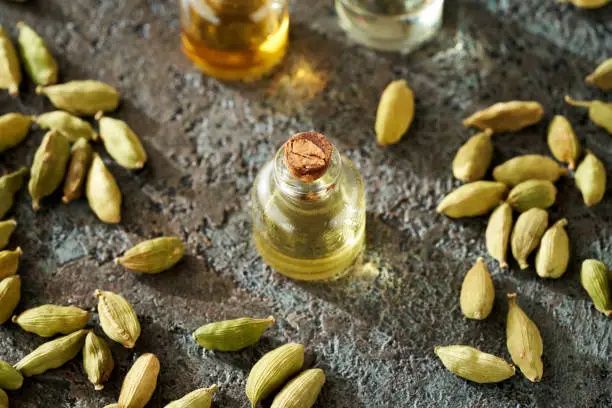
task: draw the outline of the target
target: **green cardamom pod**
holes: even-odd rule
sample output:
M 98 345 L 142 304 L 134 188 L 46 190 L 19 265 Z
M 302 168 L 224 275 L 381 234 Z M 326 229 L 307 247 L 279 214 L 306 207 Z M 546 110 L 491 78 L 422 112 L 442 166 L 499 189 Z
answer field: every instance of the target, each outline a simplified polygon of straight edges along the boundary
M 209 350 L 232 351 L 237 351 L 254 344 L 258 342 L 263 334 L 271 325 L 275 323 L 275 319 L 271 316 L 265 319 L 242 318 L 210 323 L 199 328 L 193 333 L 194 338 L 199 345 L 204 348 Z
M 194 391 L 186 395 L 182 398 L 174 401 L 164 406 L 164 408 L 210 408 L 212 404 L 212 399 L 215 393 L 219 387 L 215 384 L 208 388 L 202 388 Z
M 89 330 L 80 330 L 73 333 L 53 340 L 43 344 L 26 356 L 19 362 L 15 366 L 24 376 L 29 377 L 41 374 L 51 369 L 58 368 L 74 358 L 81 350 L 85 341 L 85 337 Z
M 529 255 L 540 243 L 541 238 L 546 230 L 548 223 L 548 211 L 538 208 L 533 208 L 521 214 L 517 220 L 511 236 L 511 246 L 512 254 L 519 264 L 521 269 L 526 269 L 529 265 L 526 259 Z
M 575 133 L 571 124 L 564 116 L 556 115 L 551 122 L 548 129 L 547 142 L 550 149 L 554 157 L 561 162 L 568 163 L 569 170 L 574 170 L 577 162 L 580 156 L 581 150 L 580 143 Z
M 93 140 L 97 140 L 98 134 L 88 122 L 61 110 L 57 110 L 40 115 L 35 118 L 36 124 L 43 129 L 53 129 L 58 131 L 71 142 L 75 142 L 80 139 Z
M 16 221 L 12 219 L 8 220 L 0 221 L 0 250 L 4 249 L 8 244 L 11 237 L 17 225 Z M 0 272 L 0 276 L 3 274 Z
M 543 373 L 543 363 L 541 358 L 543 351 L 543 342 L 539 330 L 535 324 L 516 303 L 516 293 L 508 293 L 509 308 L 506 328 L 507 346 L 513 362 L 530 381 L 537 382 L 541 380 Z
M 592 300 L 596 309 L 608 317 L 612 317 L 612 299 L 607 266 L 603 263 L 594 259 L 586 259 L 582 264 L 580 276 L 580 280 L 582 285 Z
M 515 367 L 503 359 L 494 355 L 482 352 L 475 348 L 463 345 L 452 345 L 450 346 L 439 346 L 434 348 L 434 352 L 440 359 L 445 367 L 454 374 L 462 378 L 478 383 L 495 383 L 503 381 L 511 377 L 515 374 Z
M 495 296 L 495 291 L 492 279 L 483 258 L 478 258 L 473 267 L 469 270 L 464 279 L 461 290 L 460 299 L 461 310 L 465 317 L 472 319 L 481 320 L 485 319 L 490 313 L 493 307 Z
M 459 149 L 456 154 L 452 164 L 453 175 L 458 179 L 466 182 L 470 182 L 483 179 L 490 165 L 493 155 L 493 145 L 491 141 L 491 137 L 493 133 L 491 129 L 486 130 L 473 136 L 463 145 Z
M 593 85 L 603 90 L 612 90 L 612 58 L 609 58 L 597 67 L 594 72 L 590 74 L 585 78 L 585 82 L 589 84 Z M 602 0 L 607 3 L 611 0 Z
M 544 209 L 548 208 L 554 204 L 556 199 L 557 190 L 553 183 L 547 180 L 529 180 L 520 183 L 510 190 L 507 201 L 515 210 L 522 213 L 532 208 L 540 208 Z
M 89 320 L 89 312 L 73 306 L 43 305 L 25 311 L 19 315 L 13 317 L 12 321 L 17 324 L 24 330 L 38 335 L 42 337 L 51 337 L 57 334 L 69 334 L 84 328 Z
M 515 186 L 523 181 L 534 180 L 548 180 L 552 182 L 556 181 L 563 175 L 567 174 L 567 170 L 552 159 L 548 157 L 540 155 L 524 155 L 513 158 L 494 168 L 493 176 L 496 181 L 504 183 L 511 187 Z
M 606 103 L 597 100 L 591 101 L 581 101 L 575 100 L 569 96 L 565 95 L 565 100 L 569 105 L 588 108 L 590 120 L 598 126 L 603 128 L 612 134 L 612 103 Z
M 514 132 L 537 123 L 542 119 L 544 112 L 542 105 L 538 102 L 532 101 L 512 101 L 497 103 L 483 110 L 477 112 L 463 121 L 464 127 L 476 127 L 482 130 L 491 129 L 494 133 L 505 132 Z
M 104 384 L 110 377 L 114 368 L 114 360 L 110 349 L 106 341 L 92 332 L 88 332 L 83 350 L 83 366 L 89 380 L 94 386 L 96 391 L 104 388 Z
M 0 389 L 0 408 L 9 408 L 9 403 L 8 396 L 4 390 Z
M 304 347 L 300 344 L 290 343 L 277 348 L 264 355 L 252 368 L 247 379 L 246 390 L 247 397 L 250 401 L 253 408 L 263 399 L 267 398 L 270 394 L 281 386 L 291 377 L 301 369 L 304 361 Z
M 64 183 L 62 202 L 67 203 L 82 196 L 87 175 L 89 171 L 91 163 L 93 159 L 93 149 L 86 139 L 81 138 L 71 147 L 71 157 Z
M 88 115 L 92 116 L 101 111 L 107 112 L 114 111 L 117 107 L 119 103 L 120 95 L 118 91 L 106 83 L 94 80 L 78 80 L 60 84 L 36 88 L 36 93 L 47 96 L 53 105 L 57 108 L 78 115 Z
M 45 197 L 53 193 L 59 186 L 64 178 L 68 161 L 70 157 L 70 145 L 67 139 L 58 132 L 52 130 L 45 135 L 40 146 L 36 152 L 33 160 L 30 179 L 28 187 L 32 199 L 34 211 L 40 209 L 40 200 Z
M 594 206 L 602 200 L 604 196 L 606 188 L 607 180 L 606 170 L 603 163 L 591 152 L 587 150 L 585 157 L 578 167 L 575 173 L 575 179 L 576 185 L 581 192 L 585 203 L 589 207 Z
M 119 223 L 121 219 L 121 211 L 122 195 L 115 179 L 106 166 L 98 154 L 94 153 L 92 161 L 86 182 L 85 191 L 90 207 L 100 220 L 107 223 Z
M 130 270 L 141 273 L 156 274 L 166 270 L 170 268 L 180 261 L 184 255 L 185 251 L 183 242 L 178 237 L 162 237 L 145 241 L 140 243 L 129 250 L 121 257 L 115 259 L 115 263 L 121 265 Z
M 5 362 L 0 360 L 0 388 L 8 390 L 16 390 L 21 388 L 23 383 L 23 378 L 22 374 L 11 365 Z
M 10 113 L 0 116 L 0 152 L 2 152 L 19 145 L 27 137 L 32 121 L 32 117 L 18 113 Z
M 414 115 L 414 96 L 413 92 L 407 85 L 406 80 L 397 80 L 390 83 L 383 92 L 377 109 L 375 127 L 378 145 L 385 146 L 397 143 L 407 131 L 413 121 Z
M 547 230 L 544 234 L 541 241 L 540 246 L 536 255 L 536 261 L 535 265 L 537 274 L 543 278 L 559 278 L 564 274 L 567 268 L 569 260 L 569 255 L 570 247 L 568 235 L 564 228 L 567 224 L 566 218 L 560 220 Z
M 19 92 L 19 87 L 22 78 L 21 74 L 21 70 L 17 53 L 15 48 L 8 35 L 0 24 L 0 89 L 7 89 L 10 95 L 16 96 Z
M 29 171 L 28 167 L 23 167 L 19 170 L 0 177 L 0 218 L 1 220 L 12 207 L 14 203 L 14 196 L 21 188 Z
M 507 257 L 507 253 L 513 221 L 512 214 L 512 208 L 508 203 L 504 202 L 494 210 L 489 219 L 486 231 L 486 246 L 490 255 L 499 262 L 500 268 L 504 269 L 508 268 Z
M 4 324 L 10 317 L 20 301 L 21 295 L 21 282 L 19 274 L 5 278 L 0 281 L 0 325 Z
M 19 259 L 23 252 L 19 246 L 16 250 L 12 251 L 7 250 L 3 251 L 0 251 L 0 280 L 5 278 L 16 274 L 19 266 Z
M 136 314 L 132 306 L 126 299 L 119 295 L 112 292 L 106 291 L 96 290 L 95 295 L 98 299 L 98 310 L 101 327 L 107 336 L 113 340 L 121 344 L 126 348 L 133 348 L 141 333 L 141 327 Z
M 507 192 L 507 186 L 503 183 L 487 181 L 476 181 L 464 185 L 449 193 L 437 206 L 436 211 L 452 218 L 472 217 L 487 214 L 499 204 L 504 198 Z
M 18 22 L 17 26 L 19 30 L 18 42 L 25 70 L 33 81 L 38 85 L 47 85 L 56 84 L 58 77 L 58 65 L 49 50 L 44 40 L 31 28 L 22 22 Z
M 160 364 L 158 358 L 152 354 L 142 354 L 136 361 L 127 373 L 122 386 L 118 403 L 119 407 L 124 408 L 144 408 L 151 398 L 157 386 L 157 380 L 160 370 Z
M 326 380 L 323 370 L 319 369 L 308 369 L 301 373 L 284 386 L 274 399 L 270 408 L 311 408 L 315 403 Z
M 147 160 L 147 155 L 138 136 L 134 132 L 124 121 L 108 117 L 104 117 L 102 112 L 98 112 L 95 117 L 99 122 L 100 136 L 109 155 L 121 166 L 128 169 L 139 169 L 143 167 Z

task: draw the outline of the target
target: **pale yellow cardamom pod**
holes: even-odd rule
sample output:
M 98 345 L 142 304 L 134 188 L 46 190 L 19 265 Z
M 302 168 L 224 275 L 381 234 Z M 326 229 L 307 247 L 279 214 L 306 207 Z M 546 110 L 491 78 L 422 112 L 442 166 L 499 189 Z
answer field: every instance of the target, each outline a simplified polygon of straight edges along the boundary
M 603 90 L 612 90 L 612 58 L 609 58 L 597 67 L 594 72 L 588 75 L 585 79 L 586 82 L 599 88 Z M 611 0 L 598 0 L 608 2 Z
M 28 187 L 32 200 L 32 205 L 35 210 L 40 209 L 40 200 L 44 197 L 48 196 L 54 192 L 60 185 L 65 175 L 68 161 L 70 157 L 70 145 L 67 139 L 58 132 L 52 130 L 46 134 L 40 146 L 35 154 L 31 169 L 31 174 Z
M 540 242 L 542 236 L 546 230 L 548 223 L 548 211 L 538 208 L 532 208 L 519 216 L 514 227 L 511 238 L 511 246 L 512 254 L 519 264 L 521 269 L 525 269 L 529 266 L 527 259 L 531 252 L 536 249 Z
M 208 350 L 237 351 L 254 344 L 258 342 L 263 334 L 269 327 L 275 323 L 275 319 L 271 316 L 264 319 L 242 318 L 210 323 L 199 328 L 193 333 L 193 337 L 200 346 Z
M 11 237 L 17 225 L 16 221 L 12 219 L 8 220 L 0 221 L 0 250 L 4 249 L 8 244 Z M 3 274 L 0 272 L 0 276 Z
M 375 127 L 378 145 L 384 146 L 397 143 L 407 131 L 413 121 L 414 115 L 414 95 L 411 89 L 407 85 L 406 80 L 397 80 L 392 82 L 387 86 L 382 95 L 378 106 Z
M 109 85 L 100 81 L 90 80 L 78 80 L 60 84 L 36 88 L 36 93 L 47 96 L 51 102 L 56 108 L 64 110 L 77 115 L 94 115 L 100 111 L 109 112 L 115 110 L 119 103 L 120 95 L 118 91 Z
M 71 153 L 71 157 L 64 183 L 62 202 L 67 203 L 82 196 L 86 179 L 93 159 L 93 149 L 86 139 L 81 138 L 72 146 Z
M 508 190 L 506 185 L 503 183 L 488 181 L 477 181 L 463 185 L 445 196 L 435 210 L 452 218 L 472 217 L 487 214 L 503 200 Z
M 594 206 L 603 199 L 606 189 L 607 179 L 606 170 L 603 163 L 591 152 L 587 150 L 586 155 L 582 162 L 579 165 L 575 173 L 575 179 L 576 185 L 581 192 L 585 203 L 589 207 Z
M 21 373 L 8 363 L 0 360 L 0 388 L 8 390 L 16 390 L 21 388 L 23 383 L 23 377 Z
M 554 204 L 556 199 L 557 190 L 553 183 L 547 180 L 529 180 L 516 185 L 510 192 L 507 201 L 513 208 L 519 212 L 524 212 L 532 208 L 540 208 L 544 209 L 548 208 Z
M 503 381 L 511 377 L 515 374 L 515 367 L 503 359 L 494 355 L 482 352 L 475 348 L 463 345 L 452 345 L 450 346 L 441 346 L 435 347 L 434 352 L 440 359 L 445 367 L 454 374 L 462 378 L 478 383 L 495 383 Z
M 100 325 L 107 336 L 127 348 L 133 348 L 141 333 L 141 327 L 137 315 L 132 306 L 126 299 L 119 295 L 112 292 L 106 291 L 96 290 L 95 295 L 98 299 L 98 310 L 100 321 Z
M 47 85 L 56 84 L 58 77 L 58 65 L 49 50 L 44 40 L 31 28 L 22 22 L 18 22 L 17 26 L 19 30 L 18 43 L 25 70 L 33 81 L 38 85 Z
M 584 107 L 588 108 L 589 117 L 592 122 L 608 131 L 610 133 L 612 133 L 612 103 L 606 103 L 597 100 L 589 101 L 581 101 L 575 100 L 569 96 L 565 95 L 565 100 L 569 105 L 580 107 Z
M 499 262 L 500 268 L 504 269 L 508 268 L 507 257 L 508 245 L 513 224 L 512 209 L 508 203 L 504 202 L 494 210 L 489 219 L 486 231 L 486 246 L 490 255 Z
M 591 298 L 596 309 L 608 317 L 612 317 L 612 299 L 607 266 L 598 260 L 592 259 L 587 259 L 582 264 L 580 276 L 580 282 Z
M 592 9 L 599 8 L 603 7 L 610 3 L 611 0 L 557 0 L 558 3 L 570 3 L 580 8 Z
M 535 265 L 537 274 L 543 278 L 559 278 L 565 273 L 569 260 L 569 254 L 570 248 L 568 235 L 564 228 L 568 223 L 566 218 L 560 220 L 547 230 L 543 236 L 536 257 Z
M 456 154 L 452 164 L 453 175 L 458 179 L 466 182 L 470 182 L 483 179 L 490 165 L 493 155 L 493 145 L 491 141 L 491 136 L 493 133 L 489 128 L 484 131 L 473 136 L 464 144 L 460 148 Z
M 109 155 L 121 166 L 128 169 L 139 169 L 143 167 L 147 160 L 147 155 L 138 136 L 134 132 L 125 122 L 114 118 L 104 117 L 102 112 L 98 112 L 95 117 L 99 122 L 100 136 Z
M 85 191 L 90 207 L 100 220 L 107 223 L 119 223 L 121 219 L 121 211 L 122 195 L 115 179 L 106 166 L 98 154 L 94 153 L 91 165 L 88 174 L 86 182 Z
M 4 390 L 0 389 L 0 408 L 9 408 L 9 401 L 8 396 Z
M 22 78 L 18 55 L 16 50 L 8 35 L 0 24 L 0 89 L 7 89 L 10 95 L 16 96 L 19 92 L 19 88 Z
M 535 324 L 516 303 L 516 293 L 508 293 L 509 309 L 506 326 L 507 346 L 513 362 L 517 365 L 523 374 L 532 382 L 539 382 L 543 374 L 543 365 L 541 357 L 543 352 L 543 342 L 539 330 Z
M 141 273 L 156 274 L 171 268 L 183 258 L 185 251 L 183 241 L 177 237 L 162 237 L 145 241 L 138 244 L 129 250 L 121 257 L 115 259 L 115 263 L 121 265 L 130 270 Z
M 32 117 L 18 113 L 8 113 L 0 116 L 0 152 L 2 152 L 17 146 L 27 137 L 32 121 Z
M 490 129 L 494 132 L 514 132 L 537 123 L 542 119 L 544 112 L 542 105 L 538 102 L 532 101 L 512 101 L 497 103 L 483 110 L 477 112 L 463 121 L 463 125 L 467 127 L 476 127 L 483 130 Z
M 12 207 L 14 203 L 14 195 L 21 189 L 29 171 L 28 167 L 23 167 L 19 170 L 0 177 L 0 218 L 1 220 Z
M 16 250 L 12 251 L 8 250 L 0 251 L 0 280 L 5 278 L 16 274 L 19 266 L 19 260 L 23 252 L 19 246 Z
M 42 337 L 51 337 L 57 334 L 69 334 L 84 328 L 87 324 L 89 320 L 89 312 L 73 306 L 44 305 L 27 310 L 17 316 L 13 317 L 12 321 L 17 324 L 24 330 L 38 335 Z
M 320 369 L 308 369 L 301 373 L 285 385 L 279 393 L 277 394 L 272 403 L 271 408 L 311 408 L 315 403 L 321 391 L 326 379 L 324 372 Z
M 564 163 L 568 163 L 569 170 L 574 170 L 577 162 L 580 156 L 581 150 L 580 143 L 573 129 L 571 124 L 564 116 L 556 115 L 551 122 L 548 129 L 547 142 L 550 149 L 554 157 L 558 160 Z
M 180 399 L 167 404 L 164 408 L 210 408 L 212 404 L 212 400 L 215 392 L 220 388 L 215 384 L 208 388 L 202 388 L 191 392 Z
M 98 134 L 88 122 L 61 110 L 51 111 L 40 115 L 35 118 L 36 124 L 43 129 L 54 129 L 58 131 L 71 142 L 75 142 L 80 139 L 93 140 L 97 140 Z
M 21 280 L 19 275 L 14 275 L 0 280 L 0 325 L 4 324 L 9 319 L 19 302 L 21 297 Z
M 488 317 L 493 307 L 495 295 L 495 291 L 492 279 L 483 258 L 478 258 L 476 262 L 473 266 L 467 273 L 463 281 L 460 297 L 460 304 L 462 312 L 464 316 L 471 319 L 482 320 Z
M 512 187 L 524 181 L 531 180 L 547 180 L 553 182 L 557 181 L 561 176 L 567 174 L 567 170 L 552 159 L 548 157 L 540 155 L 525 155 L 515 157 L 494 168 L 493 172 L 493 176 L 496 181 L 504 183 Z
M 83 349 L 83 366 L 89 380 L 94 386 L 95 390 L 103 390 L 104 384 L 110 377 L 114 368 L 114 360 L 110 349 L 106 341 L 92 332 L 87 335 Z
M 144 408 L 151 398 L 157 386 L 157 381 L 160 370 L 160 363 L 157 357 L 153 354 L 142 354 L 135 362 L 128 372 L 124 380 L 119 397 L 118 406 L 122 408 Z

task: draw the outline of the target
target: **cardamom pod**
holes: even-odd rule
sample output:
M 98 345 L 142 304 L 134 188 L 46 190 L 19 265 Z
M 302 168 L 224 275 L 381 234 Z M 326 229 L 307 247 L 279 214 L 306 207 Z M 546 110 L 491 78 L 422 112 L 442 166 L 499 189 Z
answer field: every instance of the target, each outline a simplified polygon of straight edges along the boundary
M 586 259 L 582 264 L 580 276 L 580 280 L 582 285 L 592 300 L 596 309 L 608 317 L 612 317 L 612 301 L 608 273 L 608 269 L 606 265 L 599 261 L 594 259 Z
M 139 169 L 143 167 L 147 160 L 147 155 L 138 136 L 134 132 L 124 121 L 108 117 L 104 117 L 102 112 L 98 112 L 95 117 L 99 122 L 100 136 L 109 155 L 121 166 L 128 169 Z
M 86 182 L 85 193 L 91 208 L 101 221 L 108 223 L 119 223 L 121 219 L 121 210 L 122 196 L 116 181 L 98 154 L 94 153 L 92 161 Z
M 70 145 L 67 139 L 58 132 L 52 130 L 45 135 L 40 146 L 36 152 L 33 160 L 30 179 L 28 187 L 32 199 L 34 211 L 40 209 L 40 200 L 45 197 L 53 193 L 59 186 L 63 180 L 70 155 Z
M 301 369 L 304 361 L 304 348 L 302 344 L 289 343 L 273 350 L 264 355 L 252 368 L 247 379 L 246 390 L 247 397 L 250 401 L 253 408 L 263 399 L 267 398 L 270 394 L 284 384 L 287 380 Z
M 24 330 L 38 335 L 42 337 L 51 337 L 57 334 L 69 334 L 84 328 L 87 324 L 89 320 L 89 312 L 73 306 L 43 305 L 25 311 L 17 316 L 13 316 L 12 321 L 17 324 Z
M 98 134 L 88 122 L 61 110 L 57 110 L 40 115 L 35 118 L 37 125 L 43 129 L 54 129 L 58 131 L 71 142 L 75 142 L 82 138 L 88 140 L 97 140 Z
M 528 180 L 516 185 L 509 193 L 507 201 L 514 209 L 521 213 L 533 208 L 540 208 L 544 209 L 548 208 L 554 204 L 556 199 L 557 190 L 553 183 L 547 180 Z
M 569 254 L 570 248 L 568 235 L 564 228 L 567 224 L 567 219 L 563 218 L 557 222 L 544 233 L 536 257 L 536 261 L 535 265 L 537 274 L 543 278 L 559 278 L 565 273 L 569 260 Z
M 67 203 L 82 196 L 86 179 L 93 157 L 93 149 L 86 139 L 81 138 L 77 140 L 71 149 L 71 157 L 67 172 L 66 178 L 64 182 L 62 202 Z
M 11 237 L 17 225 L 16 221 L 12 219 L 8 220 L 0 221 L 0 250 L 4 249 L 8 244 Z M 3 274 L 0 272 L 0 276 Z
M 508 268 L 507 255 L 508 245 L 512 228 L 513 221 L 512 214 L 512 208 L 508 203 L 504 202 L 494 210 L 489 219 L 486 231 L 486 246 L 490 255 L 499 262 L 500 268 L 504 269 Z
M 12 207 L 14 203 L 14 196 L 21 188 L 29 171 L 28 167 L 22 167 L 22 168 L 12 173 L 10 173 L 0 177 L 0 218 L 1 220 Z
M 521 214 L 517 220 L 511 236 L 511 246 L 512 254 L 519 264 L 521 269 L 525 269 L 529 266 L 527 262 L 527 258 L 532 251 L 539 245 L 542 236 L 547 228 L 548 222 L 548 211 L 538 208 L 533 208 Z
M 126 299 L 119 295 L 112 292 L 106 291 L 96 290 L 95 295 L 98 299 L 98 310 L 101 327 L 107 336 L 113 340 L 121 344 L 126 348 L 133 348 L 141 332 L 141 327 L 136 314 L 132 306 Z
M 561 162 L 568 163 L 569 170 L 574 170 L 577 162 L 580 156 L 581 149 L 579 140 L 578 140 L 570 122 L 563 115 L 556 115 L 551 122 L 548 129 L 547 142 L 550 149 L 554 157 Z
M 265 319 L 242 318 L 210 323 L 199 328 L 193 333 L 193 337 L 200 346 L 209 350 L 236 351 L 257 343 L 263 334 L 271 325 L 275 323 L 275 319 L 271 316 Z
M 375 130 L 377 137 L 377 143 L 382 146 L 394 144 L 398 142 L 407 131 L 413 121 L 414 115 L 414 96 L 413 92 L 407 85 L 406 80 L 397 80 L 390 83 L 383 92 L 378 106 L 375 125 Z
M 32 117 L 18 113 L 10 113 L 0 116 L 0 152 L 2 152 L 19 145 L 27 137 L 32 121 Z
M 9 403 L 8 396 L 4 390 L 0 389 L 0 408 L 9 408 Z
M 463 121 L 464 127 L 476 127 L 483 130 L 490 129 L 495 133 L 504 132 L 514 132 L 537 123 L 542 119 L 544 112 L 542 105 L 538 102 L 532 101 L 510 101 L 497 103 L 485 109 L 475 113 Z
M 163 408 L 210 408 L 212 404 L 212 400 L 214 393 L 220 388 L 215 384 L 208 388 L 202 388 L 194 391 L 186 395 L 180 399 L 171 402 Z
M 121 257 L 115 259 L 115 263 L 121 265 L 130 270 L 141 273 L 156 274 L 166 270 L 170 268 L 180 261 L 184 255 L 185 251 L 183 242 L 178 237 L 162 237 L 145 241 L 138 244 L 129 250 Z
M 515 367 L 503 359 L 494 355 L 482 352 L 475 348 L 463 345 L 452 345 L 450 346 L 439 346 L 434 348 L 434 352 L 440 359 L 445 367 L 454 374 L 462 378 L 478 383 L 495 383 L 503 381 L 511 377 L 515 374 Z
M 539 382 L 543 374 L 543 365 L 541 357 L 543 352 L 543 342 L 539 330 L 535 324 L 516 303 L 516 293 L 508 293 L 509 308 L 506 327 L 507 346 L 513 362 L 531 382 Z
M 89 332 L 86 338 L 83 350 L 83 366 L 89 380 L 94 386 L 95 390 L 103 390 L 104 384 L 110 377 L 114 368 L 114 360 L 110 349 L 106 341 L 92 332 Z
M 16 390 L 22 387 L 23 382 L 23 378 L 22 374 L 11 365 L 5 362 L 0 360 L 0 388 L 8 390 Z
M 19 246 L 16 250 L 12 251 L 8 250 L 0 251 L 0 280 L 10 276 L 15 275 L 18 269 L 19 265 L 19 259 L 23 252 Z
M 51 102 L 56 108 L 64 110 L 77 115 L 94 115 L 100 111 L 109 112 L 115 110 L 119 103 L 120 95 L 118 91 L 109 85 L 100 81 L 92 80 L 77 80 L 61 84 L 42 87 L 40 86 L 36 88 L 36 93 L 47 96 Z
M 608 4 L 612 0 L 557 0 L 558 3 L 571 3 L 580 8 L 592 9 L 599 8 L 603 7 Z
M 486 214 L 498 205 L 504 198 L 508 190 L 506 185 L 498 182 L 484 181 L 476 181 L 461 186 L 450 193 L 440 202 L 436 209 L 437 212 L 444 214 L 451 218 L 472 217 Z
M 272 403 L 271 408 L 311 408 L 315 403 L 326 380 L 323 370 L 319 369 L 309 369 L 302 372 L 283 387 L 281 391 L 277 394 Z
M 107 405 L 103 408 L 120 408 L 118 403 L 114 403 L 112 404 Z
M 49 50 L 44 40 L 31 28 L 22 22 L 18 22 L 17 26 L 19 30 L 18 42 L 25 70 L 33 81 L 38 85 L 47 85 L 56 84 L 58 77 L 58 65 Z
M 511 187 L 528 180 L 548 180 L 554 183 L 563 175 L 567 174 L 567 170 L 552 159 L 544 155 L 528 155 L 518 156 L 511 159 L 494 168 L 493 172 L 493 176 L 496 181 L 504 183 Z
M 9 319 L 19 302 L 21 297 L 21 282 L 19 274 L 5 278 L 0 281 L 0 325 L 4 324 Z
M 589 101 L 581 101 L 575 100 L 569 96 L 565 95 L 565 100 L 569 105 L 588 108 L 590 120 L 598 126 L 603 128 L 612 134 L 612 103 L 606 103 L 597 100 Z
M 597 67 L 594 72 L 590 74 L 585 78 L 585 82 L 589 84 L 593 85 L 603 90 L 612 90 L 612 58 L 609 58 Z M 607 3 L 611 0 L 602 0 Z
M 118 403 L 119 407 L 124 408 L 144 408 L 151 398 L 157 386 L 157 380 L 160 370 L 160 364 L 158 358 L 153 354 L 142 354 L 135 362 L 128 372 L 124 380 L 121 390 Z
M 52 340 L 41 345 L 16 364 L 15 368 L 20 371 L 24 376 L 29 377 L 41 374 L 51 369 L 58 368 L 74 358 L 82 350 L 86 334 L 90 331 L 83 329 L 65 336 Z
M 589 207 L 594 206 L 602 200 L 604 196 L 606 188 L 607 180 L 606 170 L 603 163 L 591 152 L 587 149 L 585 157 L 578 167 L 575 173 L 575 181 L 576 185 L 581 192 L 585 203 Z
M 492 279 L 483 258 L 479 257 L 473 266 L 467 273 L 463 281 L 460 297 L 460 304 L 463 315 L 470 319 L 483 320 L 489 315 L 493 307 L 495 295 L 495 291 Z
M 460 148 L 456 154 L 452 164 L 453 175 L 458 179 L 466 182 L 470 182 L 483 179 L 491 162 L 493 155 L 493 145 L 491 141 L 491 137 L 493 133 L 491 129 L 486 130 L 473 136 L 464 144 Z
M 10 95 L 16 96 L 19 92 L 19 87 L 22 78 L 21 74 L 21 70 L 17 53 L 15 48 L 8 35 L 0 24 L 0 89 L 7 89 Z

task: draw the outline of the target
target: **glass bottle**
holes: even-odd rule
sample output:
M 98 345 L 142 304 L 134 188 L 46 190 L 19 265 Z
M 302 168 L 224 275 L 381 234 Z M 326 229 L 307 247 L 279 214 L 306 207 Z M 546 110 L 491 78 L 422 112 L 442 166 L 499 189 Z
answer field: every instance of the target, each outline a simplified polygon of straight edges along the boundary
M 287 0 L 180 0 L 180 6 L 182 47 L 185 54 L 202 70 L 207 74 L 225 80 L 250 80 L 259 78 L 280 63 L 285 55 L 288 41 L 289 18 Z
M 261 170 L 256 179 L 252 190 L 253 232 L 256 248 L 266 263 L 279 272 L 291 278 L 301 280 L 328 280 L 342 277 L 360 257 L 364 248 L 366 213 L 364 185 L 361 176 L 350 159 L 341 155 L 323 135 L 313 132 L 304 132 L 293 136 Z

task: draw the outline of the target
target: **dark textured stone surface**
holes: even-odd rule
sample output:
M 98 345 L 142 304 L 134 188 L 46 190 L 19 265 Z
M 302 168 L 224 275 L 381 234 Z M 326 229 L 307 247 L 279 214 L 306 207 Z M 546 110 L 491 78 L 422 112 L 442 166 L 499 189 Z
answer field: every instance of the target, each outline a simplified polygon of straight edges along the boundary
M 352 44 L 337 26 L 332 1 L 292 1 L 292 45 L 285 65 L 269 78 L 252 85 L 225 84 L 200 75 L 179 52 L 177 4 L 174 0 L 80 1 L 38 0 L 22 5 L 0 2 L 0 22 L 14 34 L 14 23 L 24 19 L 45 37 L 59 60 L 63 79 L 99 78 L 119 87 L 124 101 L 116 116 L 127 121 L 143 138 L 151 163 L 142 172 L 128 172 L 107 161 L 126 196 L 121 226 L 99 224 L 83 199 L 66 206 L 56 197 L 44 201 L 44 209 L 35 214 L 24 191 L 13 214 L 20 224 L 11 244 L 23 246 L 23 298 L 18 311 L 45 303 L 72 304 L 95 310 L 94 289 L 114 290 L 132 301 L 142 320 L 143 335 L 134 352 L 112 344 L 118 367 L 104 392 L 94 392 L 77 361 L 27 381 L 22 390 L 9 393 L 13 407 L 99 407 L 116 400 L 124 374 L 139 353 L 156 352 L 162 363 L 162 375 L 150 407 L 159 407 L 197 387 L 220 383 L 216 407 L 247 407 L 244 387 L 249 368 L 263 352 L 291 340 L 306 344 L 309 364 L 323 368 L 329 377 L 317 407 L 608 407 L 612 405 L 612 325 L 593 308 L 579 283 L 578 272 L 581 259 L 596 257 L 612 266 L 612 201 L 609 196 L 592 210 L 583 205 L 570 177 L 559 182 L 559 200 L 550 213 L 553 220 L 568 217 L 573 257 L 567 274 L 557 282 L 538 279 L 533 270 L 502 272 L 488 259 L 498 295 L 492 315 L 484 322 L 465 321 L 459 310 L 458 293 L 463 275 L 477 257 L 484 254 L 484 218 L 454 222 L 435 214 L 435 205 L 456 183 L 449 170 L 454 152 L 472 132 L 461 127 L 461 119 L 478 108 L 508 99 L 537 99 L 545 105 L 547 121 L 556 113 L 566 114 L 575 125 L 580 139 L 612 168 L 612 136 L 590 124 L 584 111 L 567 107 L 561 99 L 565 93 L 584 98 L 611 97 L 584 85 L 583 76 L 612 51 L 612 8 L 586 12 L 549 0 L 448 1 L 444 30 L 435 41 L 410 57 L 377 53 Z M 369 212 L 367 266 L 360 275 L 329 284 L 304 284 L 285 279 L 264 266 L 250 242 L 249 190 L 258 169 L 295 132 L 312 129 L 325 132 L 357 164 L 366 181 Z M 504 329 L 507 291 L 518 291 L 520 304 L 541 329 L 544 342 L 544 379 L 533 385 L 519 375 L 499 385 L 477 385 L 462 380 L 445 371 L 432 352 L 435 345 L 466 343 L 507 358 Z M 202 352 L 189 335 L 204 322 L 247 315 L 262 316 L 274 314 L 279 322 L 258 345 L 238 353 Z M 373 125 L 378 97 L 385 85 L 394 78 L 406 78 L 417 96 L 417 116 L 412 128 L 400 144 L 387 149 L 376 148 Z M 137 276 L 114 265 L 111 259 L 138 241 L 163 234 L 176 234 L 187 241 L 189 256 L 173 271 L 157 276 Z M 545 140 L 546 121 L 519 133 L 495 136 L 495 163 L 526 152 L 548 153 Z M 8 323 L 0 328 L 0 358 L 14 363 L 43 341 Z M 42 112 L 51 108 L 28 84 L 19 100 L 0 92 L 0 111 Z M 0 155 L 2 170 L 30 163 L 43 132 L 36 130 L 22 147 Z

